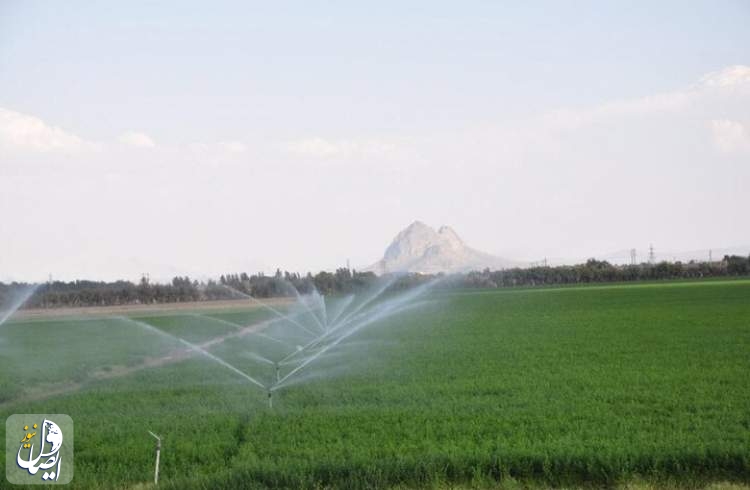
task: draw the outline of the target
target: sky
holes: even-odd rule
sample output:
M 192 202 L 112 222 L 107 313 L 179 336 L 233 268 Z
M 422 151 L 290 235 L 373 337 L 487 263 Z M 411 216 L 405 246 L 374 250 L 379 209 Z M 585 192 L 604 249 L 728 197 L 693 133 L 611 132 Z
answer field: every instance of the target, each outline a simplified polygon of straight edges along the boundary
M 654 247 L 658 253 L 750 245 L 750 28 L 750 3 L 744 0 L 638 2 L 370 2 L 69 2 L 5 0 L 0 1 L 0 280 L 138 279 L 143 272 L 161 280 L 184 274 L 200 278 L 231 272 L 334 270 L 348 261 L 357 268 L 375 263 L 398 231 L 417 219 L 433 226 L 450 225 L 473 248 L 515 260 L 602 256 L 622 249 Z

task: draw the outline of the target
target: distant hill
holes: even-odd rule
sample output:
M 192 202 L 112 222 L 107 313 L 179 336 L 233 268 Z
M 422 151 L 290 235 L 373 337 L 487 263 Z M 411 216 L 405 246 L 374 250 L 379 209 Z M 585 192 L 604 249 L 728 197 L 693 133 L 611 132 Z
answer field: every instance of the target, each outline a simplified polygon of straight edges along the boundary
M 385 251 L 383 258 L 367 269 L 378 274 L 390 272 L 416 272 L 420 273 L 459 272 L 477 269 L 489 268 L 493 270 L 507 268 L 518 264 L 511 261 L 478 251 L 467 246 L 453 229 L 447 226 L 440 227 L 437 231 L 431 227 L 419 221 L 415 221 L 397 235 Z

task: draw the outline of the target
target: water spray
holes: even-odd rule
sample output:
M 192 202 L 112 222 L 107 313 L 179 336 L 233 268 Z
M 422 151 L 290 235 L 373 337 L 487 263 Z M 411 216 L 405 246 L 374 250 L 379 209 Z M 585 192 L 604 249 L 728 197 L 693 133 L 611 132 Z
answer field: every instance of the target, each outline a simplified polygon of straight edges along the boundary
M 231 291 L 241 296 L 251 300 L 262 307 L 265 308 L 275 314 L 279 317 L 295 325 L 309 334 L 315 337 L 317 334 L 300 323 L 264 302 L 259 300 L 253 296 L 238 290 L 234 288 L 227 285 L 221 285 Z
M 394 275 L 393 277 L 386 281 L 371 295 L 356 306 L 350 312 L 345 315 L 340 319 L 340 323 L 343 324 L 353 316 L 360 312 L 364 308 L 373 301 L 379 297 L 389 288 L 394 284 L 395 284 L 399 276 Z
M 149 434 L 156 439 L 156 454 L 155 469 L 154 484 L 158 486 L 159 470 L 160 459 L 161 443 L 161 437 L 148 430 Z
M 161 335 L 178 341 L 185 345 L 194 351 L 199 353 L 241 376 L 255 385 L 267 391 L 268 397 L 269 408 L 273 408 L 272 397 L 272 392 L 270 388 L 222 359 L 214 355 L 202 348 L 185 340 L 162 331 L 161 330 L 146 323 L 124 318 L 130 321 Z M 277 371 L 277 377 L 279 376 Z
M 302 304 L 309 314 L 315 321 L 320 329 L 324 332 L 326 331 L 327 327 L 323 325 L 323 324 L 316 314 L 314 313 L 307 300 L 301 296 L 299 292 L 292 284 L 288 284 L 291 288 L 295 295 L 298 302 Z
M 261 332 L 247 332 L 286 345 L 288 355 L 272 356 L 266 352 L 262 355 L 254 352 L 247 352 L 247 356 L 265 364 L 271 364 L 274 370 L 269 383 L 263 383 L 206 350 L 211 345 L 222 342 L 227 339 L 222 337 L 197 345 L 163 331 L 149 324 L 128 318 L 124 318 L 153 332 L 180 342 L 184 345 L 239 375 L 259 388 L 266 392 L 269 409 L 273 410 L 273 392 L 290 384 L 304 370 L 311 364 L 320 359 L 366 326 L 423 303 L 416 300 L 443 278 L 433 280 L 413 288 L 402 294 L 380 299 L 385 291 L 395 282 L 395 278 L 390 278 L 365 297 L 362 301 L 355 304 L 353 296 L 348 296 L 334 314 L 328 315 L 325 302 L 319 295 L 313 299 L 318 300 L 320 319 L 308 302 L 297 293 L 297 300 L 301 302 L 317 325 L 311 325 L 312 330 L 289 316 L 249 295 L 225 285 L 225 287 L 273 312 L 279 318 L 274 321 L 264 322 L 266 326 L 279 321 L 285 321 L 312 336 L 299 344 L 285 342 Z M 249 328 L 221 319 L 206 317 L 242 329 Z M 290 371 L 285 374 L 281 373 L 281 366 L 290 366 Z M 323 332 L 314 333 L 315 328 L 319 330 L 322 325 Z
M 230 364 L 198 346 L 191 343 L 183 339 L 179 338 L 177 339 L 187 346 L 232 371 L 246 379 L 252 383 L 262 388 L 267 388 L 263 384 Z
M 0 326 L 4 323 L 19 309 L 30 299 L 39 286 L 38 284 L 35 284 L 30 287 L 18 297 L 16 301 L 12 303 L 6 311 L 0 312 Z
M 334 329 L 311 342 L 309 346 L 319 343 L 336 331 L 343 330 L 343 332 L 301 363 L 278 381 L 274 388 L 280 387 L 286 381 L 334 347 L 369 324 L 414 306 L 408 304 L 416 299 L 427 290 L 443 279 L 439 278 L 415 288 L 402 296 L 398 301 L 386 301 L 374 309 L 374 313 L 357 322 L 359 315 L 354 316 L 362 309 L 361 305 L 348 315 L 342 319 L 340 324 Z M 343 328 L 349 323 L 354 323 L 348 328 Z M 298 353 L 308 347 L 298 349 Z M 368 304 L 375 297 L 368 299 Z M 382 288 L 378 294 L 386 289 Z
M 328 325 L 335 325 L 341 316 L 349 307 L 353 301 L 355 297 L 352 293 L 343 299 L 341 299 L 335 304 L 336 308 L 331 310 L 331 318 Z

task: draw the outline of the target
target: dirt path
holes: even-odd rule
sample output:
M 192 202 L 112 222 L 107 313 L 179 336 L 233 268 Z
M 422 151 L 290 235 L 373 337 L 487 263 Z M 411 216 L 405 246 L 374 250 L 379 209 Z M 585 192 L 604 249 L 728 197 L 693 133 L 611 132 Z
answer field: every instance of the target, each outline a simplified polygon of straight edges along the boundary
M 125 305 L 78 307 L 21 309 L 14 313 L 13 318 L 17 320 L 34 319 L 54 319 L 62 317 L 96 317 L 121 316 L 143 313 L 165 313 L 199 311 L 207 311 L 258 308 L 263 307 L 253 300 L 245 299 L 230 300 L 203 301 L 174 303 L 165 303 L 141 305 Z M 280 306 L 289 304 L 295 300 L 291 298 L 265 298 L 261 301 L 268 306 Z

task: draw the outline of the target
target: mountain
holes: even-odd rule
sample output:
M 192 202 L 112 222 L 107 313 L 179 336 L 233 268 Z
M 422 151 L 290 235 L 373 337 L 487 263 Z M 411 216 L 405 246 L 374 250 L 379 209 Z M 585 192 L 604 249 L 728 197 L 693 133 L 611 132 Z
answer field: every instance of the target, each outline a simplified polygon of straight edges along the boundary
M 510 267 L 515 265 L 510 261 L 475 250 L 467 246 L 453 229 L 447 226 L 440 227 L 437 231 L 420 221 L 415 221 L 396 236 L 385 251 L 384 257 L 367 269 L 379 274 L 390 272 L 416 272 L 420 273 L 457 272 L 472 270 L 481 270 L 485 268 L 498 269 Z

